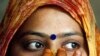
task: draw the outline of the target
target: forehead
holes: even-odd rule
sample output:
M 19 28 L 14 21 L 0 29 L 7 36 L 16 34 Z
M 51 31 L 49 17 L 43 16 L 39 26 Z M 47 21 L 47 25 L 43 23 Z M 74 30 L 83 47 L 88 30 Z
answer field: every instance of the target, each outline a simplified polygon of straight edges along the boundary
M 40 31 L 42 32 L 49 33 L 51 33 L 66 32 L 67 31 L 79 31 L 80 33 L 80 28 L 77 22 L 75 22 L 75 21 L 68 13 L 64 11 L 60 8 L 56 7 L 42 7 L 44 8 L 40 8 L 33 13 L 25 22 L 22 27 L 23 32 L 24 31 L 28 31 L 32 30 L 35 31 L 33 30 L 41 32 Z

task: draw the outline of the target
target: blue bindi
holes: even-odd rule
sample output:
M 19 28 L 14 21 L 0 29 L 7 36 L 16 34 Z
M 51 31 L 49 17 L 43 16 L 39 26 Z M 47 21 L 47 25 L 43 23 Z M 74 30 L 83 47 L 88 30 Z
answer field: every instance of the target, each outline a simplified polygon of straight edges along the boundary
M 55 34 L 51 34 L 50 38 L 51 40 L 55 40 L 56 39 L 56 35 Z

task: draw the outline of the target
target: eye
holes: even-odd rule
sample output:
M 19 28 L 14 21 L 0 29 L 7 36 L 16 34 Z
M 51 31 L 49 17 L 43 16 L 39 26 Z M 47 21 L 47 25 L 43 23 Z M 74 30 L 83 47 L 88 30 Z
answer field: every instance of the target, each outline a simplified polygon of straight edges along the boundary
M 66 50 L 73 50 L 79 48 L 80 46 L 78 43 L 74 42 L 70 42 L 66 44 L 65 45 L 64 47 L 68 49 Z
M 26 42 L 28 43 L 24 44 L 24 49 L 31 50 L 31 51 L 35 51 L 42 50 L 44 48 L 44 44 L 42 42 L 36 41 L 29 41 L 31 42 Z

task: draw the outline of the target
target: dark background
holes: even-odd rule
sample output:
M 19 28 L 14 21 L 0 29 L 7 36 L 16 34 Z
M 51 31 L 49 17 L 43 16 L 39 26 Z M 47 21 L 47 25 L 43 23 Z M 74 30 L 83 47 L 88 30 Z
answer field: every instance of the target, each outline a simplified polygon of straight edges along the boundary
M 100 16 L 100 10 L 99 12 L 100 8 L 100 0 L 90 0 L 92 7 L 94 11 L 95 16 L 96 18 L 97 24 L 100 30 L 100 18 L 99 20 Z M 0 0 L 0 22 L 1 20 L 2 19 L 6 8 L 9 0 Z

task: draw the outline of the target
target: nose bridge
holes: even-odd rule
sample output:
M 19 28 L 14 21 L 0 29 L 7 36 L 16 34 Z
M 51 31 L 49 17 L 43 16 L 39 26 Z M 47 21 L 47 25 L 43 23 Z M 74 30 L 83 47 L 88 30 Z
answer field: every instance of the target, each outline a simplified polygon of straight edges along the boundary
M 64 48 L 61 47 L 61 45 L 60 41 L 56 39 L 57 40 L 50 40 L 49 44 L 49 48 L 45 50 L 43 56 L 66 56 L 66 52 Z
M 51 40 L 50 48 L 53 54 L 55 55 L 57 52 L 58 48 L 60 48 L 60 44 L 59 43 L 58 44 L 56 40 Z

